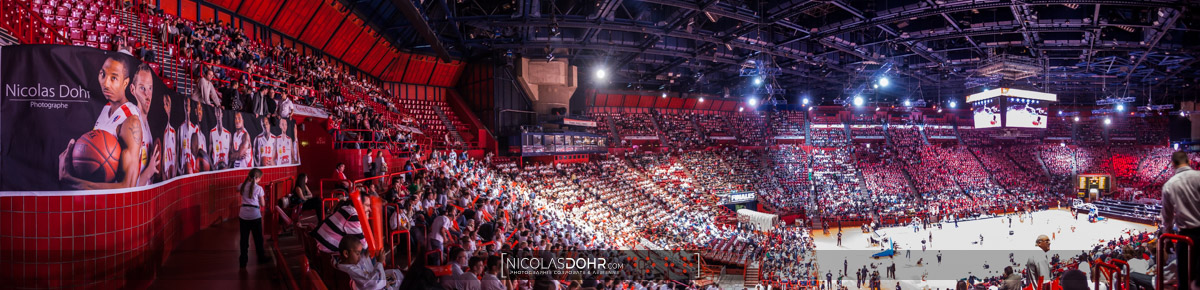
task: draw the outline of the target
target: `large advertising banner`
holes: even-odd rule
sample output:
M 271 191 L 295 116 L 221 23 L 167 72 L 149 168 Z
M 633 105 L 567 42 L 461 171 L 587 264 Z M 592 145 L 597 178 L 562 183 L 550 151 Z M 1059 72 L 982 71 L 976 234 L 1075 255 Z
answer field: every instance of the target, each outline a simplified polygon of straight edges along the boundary
M 85 47 L 53 45 L 19 45 L 0 48 L 0 167 L 0 195 L 47 194 L 88 194 L 80 190 L 116 190 L 151 185 L 190 174 L 254 167 L 285 166 L 299 164 L 294 121 L 225 110 L 202 104 L 165 86 L 150 66 L 129 55 Z

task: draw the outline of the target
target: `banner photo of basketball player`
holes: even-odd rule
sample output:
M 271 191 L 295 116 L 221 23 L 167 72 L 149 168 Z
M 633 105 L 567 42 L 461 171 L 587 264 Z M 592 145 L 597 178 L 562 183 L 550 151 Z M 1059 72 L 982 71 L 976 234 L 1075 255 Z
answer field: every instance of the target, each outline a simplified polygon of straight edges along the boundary
M 220 109 L 200 103 L 166 86 L 158 77 L 151 66 L 129 55 L 86 47 L 54 45 L 20 45 L 0 47 L 0 143 L 0 194 L 70 194 L 90 190 L 113 190 L 148 186 L 188 175 L 253 167 L 293 166 L 299 164 L 294 121 Z

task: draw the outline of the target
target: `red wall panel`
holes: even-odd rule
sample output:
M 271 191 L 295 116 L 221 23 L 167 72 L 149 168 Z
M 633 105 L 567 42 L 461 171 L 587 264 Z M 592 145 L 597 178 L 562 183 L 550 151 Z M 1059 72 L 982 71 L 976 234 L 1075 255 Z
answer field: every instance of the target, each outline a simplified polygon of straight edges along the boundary
M 180 3 L 181 7 L 180 8 L 180 17 L 189 20 L 195 21 L 197 14 L 197 5 L 195 2 L 188 0 L 182 0 Z
M 407 70 L 408 63 L 410 62 L 412 55 L 407 53 L 398 53 L 396 59 L 388 69 L 382 74 L 389 76 L 383 80 L 387 81 L 401 82 L 404 74 Z
M 313 21 L 302 34 L 300 40 L 313 46 L 321 45 L 332 36 L 338 24 L 346 18 L 346 13 L 342 13 L 337 8 L 342 6 L 339 3 L 337 7 L 331 7 L 325 6 L 318 10 L 316 14 L 308 21 Z
M 373 47 L 360 62 L 354 64 L 362 70 L 366 71 L 370 71 L 380 60 L 388 50 L 390 46 L 380 38 L 376 38 L 375 43 Z
M 729 101 L 728 100 L 720 110 L 731 111 L 736 110 L 737 108 L 737 102 Z
M 618 94 L 613 94 L 608 96 L 608 100 L 607 101 L 606 106 L 613 107 L 618 107 L 622 105 L 623 100 L 623 96 Z
M 668 97 L 669 98 L 660 98 L 662 97 L 658 98 L 655 104 L 655 107 L 660 108 L 668 108 L 672 98 Z
M 160 9 L 162 9 L 165 14 L 174 15 L 178 16 L 178 1 L 172 0 L 165 0 L 160 2 Z
M 653 105 L 655 101 L 655 97 L 653 96 L 641 96 L 640 98 L 639 105 L 637 106 L 644 107 L 653 107 Z
M 279 7 L 283 5 L 284 0 L 248 0 L 241 4 L 241 7 L 238 11 L 239 14 L 264 24 L 269 24 L 272 17 L 274 17 Z M 225 7 L 232 9 L 238 9 L 235 7 Z
M 712 100 L 714 101 L 699 102 L 695 102 L 694 107 L 697 110 L 706 110 L 710 108 L 713 104 L 717 104 L 721 102 L 720 101 Z
M 372 35 L 372 30 L 368 28 L 360 29 L 361 33 L 354 41 L 342 58 L 346 63 L 357 64 L 365 57 L 369 49 L 378 41 L 378 37 Z
M 672 98 L 669 106 L 670 108 L 675 109 L 681 108 L 685 102 L 685 100 L 684 99 L 676 98 Z
M 427 84 L 428 81 L 433 72 L 436 60 L 434 57 L 414 54 L 408 64 L 402 82 L 414 84 Z
M 151 277 L 175 245 L 206 226 L 235 217 L 237 195 L 229 195 L 245 177 L 248 170 L 235 170 L 177 179 L 150 189 L 101 195 L 0 197 L 0 257 L 0 281 L 6 281 L 5 288 L 54 288 L 115 289 L 135 287 L 127 279 L 145 279 Z M 263 184 L 296 176 L 296 166 L 264 169 Z
M 214 9 L 208 6 L 200 6 L 200 16 L 199 20 L 204 21 L 210 21 L 215 18 L 214 17 Z
M 315 1 L 294 0 L 292 1 L 287 1 L 285 5 L 279 12 L 279 14 L 271 25 L 278 31 L 293 37 L 297 36 L 304 27 L 304 24 L 312 20 L 313 16 L 321 2 Z
M 681 108 L 691 109 L 695 107 L 697 102 L 697 99 L 686 99 L 684 102 L 684 103 Z
M 327 53 L 335 57 L 339 58 L 344 54 L 350 43 L 362 30 L 361 23 L 354 17 L 350 18 L 354 20 L 349 20 L 341 25 L 341 26 L 328 43 L 323 49 Z M 317 44 L 318 47 L 323 44 Z
M 606 105 L 607 98 L 607 94 L 597 94 L 595 97 L 594 101 L 593 106 L 596 106 L 601 107 Z

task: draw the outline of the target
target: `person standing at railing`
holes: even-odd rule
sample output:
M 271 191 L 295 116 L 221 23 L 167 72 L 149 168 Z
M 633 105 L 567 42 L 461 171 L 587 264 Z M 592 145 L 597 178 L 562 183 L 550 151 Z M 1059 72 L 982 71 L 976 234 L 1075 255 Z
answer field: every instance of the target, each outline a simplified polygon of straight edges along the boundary
M 220 95 L 216 90 L 212 82 L 214 78 L 214 71 L 210 68 L 202 68 L 202 76 L 197 79 L 197 86 L 195 91 L 193 92 L 192 101 L 217 107 L 221 107 Z
M 1200 240 L 1200 171 L 1196 171 L 1191 168 L 1188 155 L 1184 152 L 1175 152 L 1170 157 L 1175 174 L 1163 185 L 1162 194 L 1162 223 L 1160 227 L 1161 233 L 1176 233 L 1178 227 L 1178 234 L 1189 237 L 1194 241 Z M 1200 276 L 1200 255 L 1200 251 L 1196 251 L 1185 244 L 1179 242 L 1176 253 L 1179 258 L 1178 273 L 1189 273 L 1189 282 L 1193 289 L 1200 287 L 1196 284 Z M 1186 282 L 1180 281 L 1181 286 Z

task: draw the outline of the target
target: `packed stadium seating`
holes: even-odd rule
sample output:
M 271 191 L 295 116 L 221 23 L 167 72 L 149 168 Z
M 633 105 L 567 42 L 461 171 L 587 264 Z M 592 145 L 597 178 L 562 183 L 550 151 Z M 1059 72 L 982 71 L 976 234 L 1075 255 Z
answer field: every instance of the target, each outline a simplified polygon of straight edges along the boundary
M 805 115 L 805 111 L 798 111 L 786 110 L 784 111 L 773 112 L 771 119 L 772 136 L 804 136 L 806 124 Z

